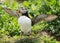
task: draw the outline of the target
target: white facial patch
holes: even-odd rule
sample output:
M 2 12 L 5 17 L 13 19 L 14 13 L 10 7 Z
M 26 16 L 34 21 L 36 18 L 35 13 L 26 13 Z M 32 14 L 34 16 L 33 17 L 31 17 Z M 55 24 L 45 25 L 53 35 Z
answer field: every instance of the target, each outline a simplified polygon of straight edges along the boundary
M 21 13 L 26 13 L 27 11 L 28 10 L 24 7 L 21 7 L 20 10 Z

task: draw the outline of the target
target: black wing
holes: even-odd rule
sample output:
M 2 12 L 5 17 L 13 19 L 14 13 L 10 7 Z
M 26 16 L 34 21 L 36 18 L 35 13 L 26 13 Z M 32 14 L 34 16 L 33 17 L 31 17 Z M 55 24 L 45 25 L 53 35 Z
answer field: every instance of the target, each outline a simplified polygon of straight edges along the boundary
M 9 9 L 10 8 L 4 7 L 3 6 L 3 10 L 4 10 L 9 14 L 12 16 L 20 17 L 18 16 L 20 16 L 17 11 Z
M 57 16 L 55 15 L 51 15 L 41 14 L 39 15 L 38 15 L 35 17 L 31 19 L 32 23 L 32 25 L 33 25 L 43 20 L 47 21 L 48 22 L 53 20 L 57 18 Z

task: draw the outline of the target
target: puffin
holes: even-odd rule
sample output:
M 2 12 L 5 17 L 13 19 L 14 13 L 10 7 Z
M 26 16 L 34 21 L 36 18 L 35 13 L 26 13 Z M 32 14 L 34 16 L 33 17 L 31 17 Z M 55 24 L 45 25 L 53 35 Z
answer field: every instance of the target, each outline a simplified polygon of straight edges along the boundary
M 21 7 L 16 11 L 11 9 L 7 7 L 3 7 L 3 11 L 4 10 L 9 14 L 12 16 L 16 16 L 18 19 L 18 23 L 20 26 L 21 34 L 27 35 L 31 35 L 32 30 L 32 26 L 33 26 L 43 20 L 47 22 L 49 22 L 54 20 L 59 16 L 53 15 L 55 14 L 50 15 L 46 14 L 40 14 L 32 18 L 29 17 L 27 8 L 23 7 Z

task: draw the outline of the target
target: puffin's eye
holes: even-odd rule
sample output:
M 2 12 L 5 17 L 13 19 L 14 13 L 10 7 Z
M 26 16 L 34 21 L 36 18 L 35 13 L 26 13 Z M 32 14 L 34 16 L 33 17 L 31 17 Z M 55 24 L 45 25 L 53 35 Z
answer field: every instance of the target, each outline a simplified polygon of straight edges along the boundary
M 24 10 L 24 8 L 21 9 Z

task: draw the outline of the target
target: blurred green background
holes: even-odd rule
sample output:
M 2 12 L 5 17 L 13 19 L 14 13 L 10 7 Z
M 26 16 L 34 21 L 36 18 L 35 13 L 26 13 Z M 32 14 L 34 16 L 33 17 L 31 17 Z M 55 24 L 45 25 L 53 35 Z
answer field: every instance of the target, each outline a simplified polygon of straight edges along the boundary
M 3 37 L 2 40 L 4 39 L 5 36 L 9 37 L 8 36 L 11 36 L 14 37 L 14 36 L 17 37 L 18 36 L 20 37 L 20 29 L 17 21 L 18 19 L 15 17 L 10 16 L 8 13 L 7 13 L 2 9 L 2 6 L 6 6 L 12 9 L 12 10 L 16 10 L 19 9 L 21 6 L 25 6 L 28 9 L 28 13 L 31 18 L 35 17 L 36 15 L 39 15 L 39 14 L 54 14 L 58 16 L 58 18 L 51 22 L 46 23 L 45 21 L 42 21 L 39 24 L 36 24 L 36 25 L 32 26 L 32 33 L 33 35 L 36 35 L 36 33 L 41 32 L 42 30 L 45 30 L 48 31 L 53 37 L 57 37 L 60 38 L 60 0 L 26 0 L 26 1 L 23 1 L 21 2 L 21 0 L 11 0 L 10 2 L 9 0 L 5 0 L 4 2 L 2 2 L 2 4 L 0 3 L 0 36 L 2 36 Z M 59 42 L 56 42 L 56 40 L 52 38 L 52 39 L 50 39 L 51 37 L 49 37 L 47 36 L 47 37 L 44 37 L 42 38 L 42 41 L 46 41 L 46 42 L 44 42 L 44 43 L 59 43 Z M 35 40 L 30 42 L 30 43 L 35 43 Z M 41 43 L 38 41 L 36 43 Z M 3 41 L 0 42 L 3 43 Z M 48 38 L 49 38 L 49 41 Z M 4 35 L 6 35 L 4 36 Z M 14 38 L 13 38 L 14 39 Z M 27 39 L 26 39 L 27 40 Z M 40 40 L 41 41 L 41 40 Z M 6 43 L 6 42 L 5 43 Z M 43 43 L 43 42 L 42 42 Z

